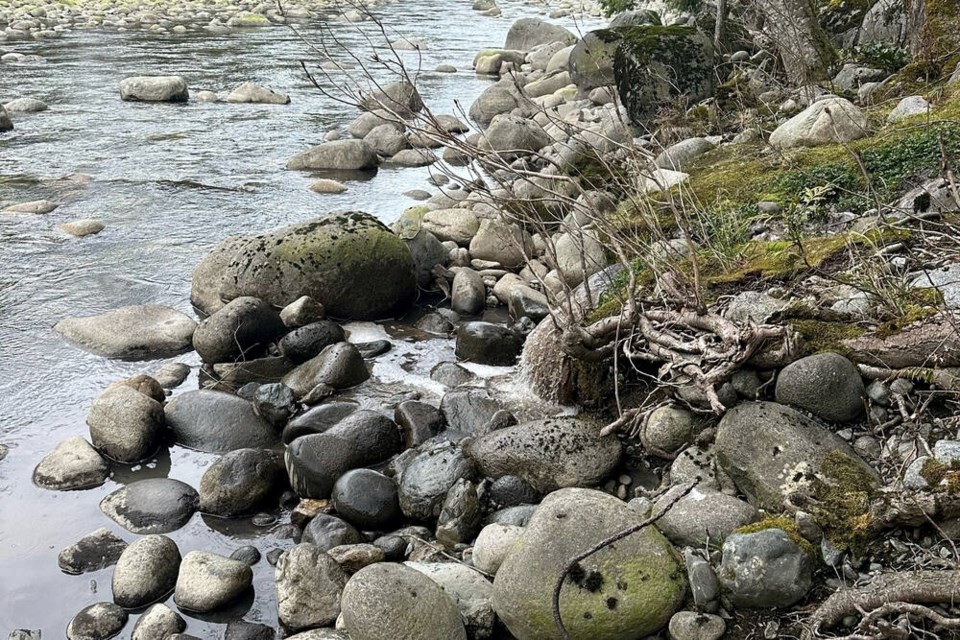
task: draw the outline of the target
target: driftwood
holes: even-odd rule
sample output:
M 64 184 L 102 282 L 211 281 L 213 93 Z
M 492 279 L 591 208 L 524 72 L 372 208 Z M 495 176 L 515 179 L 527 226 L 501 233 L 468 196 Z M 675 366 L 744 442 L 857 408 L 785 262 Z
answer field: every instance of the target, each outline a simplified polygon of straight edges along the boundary
M 849 355 L 855 362 L 871 366 L 890 369 L 960 367 L 960 313 L 941 314 L 913 324 L 896 334 L 882 338 L 875 335 L 867 335 L 843 341 L 843 345 L 849 350 Z
M 897 489 L 882 492 L 870 502 L 867 512 L 868 519 L 866 525 L 869 530 L 876 533 L 887 530 L 903 527 L 918 527 L 932 522 L 937 522 L 960 517 L 960 495 L 947 490 L 927 490 L 914 492 Z

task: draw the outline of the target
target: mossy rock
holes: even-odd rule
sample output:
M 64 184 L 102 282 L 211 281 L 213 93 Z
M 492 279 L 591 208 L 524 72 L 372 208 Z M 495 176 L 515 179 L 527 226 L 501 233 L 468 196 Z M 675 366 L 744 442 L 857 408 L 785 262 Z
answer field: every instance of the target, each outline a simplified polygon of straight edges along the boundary
M 245 27 L 243 28 L 268 26 L 271 24 L 268 18 L 261 14 L 249 12 L 244 12 L 233 17 L 228 21 L 228 25 L 234 27 Z
M 649 123 L 663 105 L 676 102 L 681 97 L 691 104 L 705 99 L 713 94 L 714 82 L 714 51 L 710 39 L 695 28 L 679 26 L 630 26 L 614 30 L 620 42 L 614 53 L 613 68 L 618 92 L 632 122 L 637 125 Z
M 673 547 L 655 527 L 649 526 L 590 557 L 575 567 L 565 580 L 560 596 L 560 614 L 573 640 L 631 640 L 655 633 L 665 625 L 683 602 L 686 590 L 685 573 Z M 502 621 L 518 640 L 539 640 L 559 637 L 552 615 L 552 595 L 555 582 L 563 566 L 573 557 L 613 534 L 642 521 L 644 517 L 616 498 L 600 491 L 585 489 L 563 489 L 550 494 L 541 504 L 520 539 L 501 565 L 494 582 L 493 606 Z
M 587 92 L 594 88 L 615 84 L 613 65 L 614 54 L 620 43 L 620 37 L 617 29 L 601 29 L 589 32 L 578 42 L 570 53 L 569 64 L 570 78 L 580 91 Z
M 252 238 L 238 247 L 221 274 L 219 296 L 223 301 L 242 296 L 254 296 L 281 308 L 305 294 L 320 302 L 331 316 L 346 319 L 379 319 L 404 311 L 416 293 L 413 259 L 406 243 L 367 213 L 349 212 L 294 225 L 274 232 Z M 216 276 L 204 271 L 206 278 Z

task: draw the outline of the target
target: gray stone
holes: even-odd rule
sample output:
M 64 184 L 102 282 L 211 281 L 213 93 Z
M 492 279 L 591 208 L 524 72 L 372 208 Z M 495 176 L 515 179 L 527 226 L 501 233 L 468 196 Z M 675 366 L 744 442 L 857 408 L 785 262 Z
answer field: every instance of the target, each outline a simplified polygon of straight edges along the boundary
M 535 323 L 539 322 L 550 314 L 550 307 L 548 299 L 544 293 L 522 284 L 515 284 L 508 289 L 507 296 L 507 303 L 511 317 L 516 320 L 527 318 Z
M 209 453 L 225 453 L 242 448 L 268 449 L 280 441 L 278 433 L 268 421 L 256 414 L 252 403 L 235 395 L 215 391 L 202 390 L 185 392 L 176 396 L 168 402 L 164 409 L 166 421 L 179 445 Z
M 3 105 L 8 113 L 36 113 L 45 111 L 49 108 L 47 104 L 34 98 L 24 97 L 9 102 Z
M 248 103 L 281 105 L 290 103 L 290 98 L 288 95 L 279 93 L 251 82 L 245 82 L 236 88 L 227 96 L 226 101 L 229 103 Z
M 260 561 L 261 557 L 260 551 L 254 546 L 250 545 L 246 545 L 235 550 L 229 555 L 231 559 L 239 560 L 252 567 Z
M 668 626 L 671 640 L 719 640 L 726 631 L 726 623 L 720 616 L 707 613 L 700 613 L 689 611 L 682 611 L 675 614 L 671 619 Z
M 437 563 L 405 562 L 406 565 L 422 573 L 438 584 L 453 601 L 459 610 L 467 632 L 467 636 L 473 640 L 482 640 L 493 635 L 497 619 L 491 603 L 493 585 L 477 572 L 462 564 L 445 562 Z
M 691 551 L 687 551 L 684 556 L 688 579 L 694 604 L 699 608 L 715 607 L 720 594 L 720 584 L 711 564 Z
M 789 303 L 761 292 L 747 291 L 735 296 L 730 302 L 724 315 L 728 319 L 735 322 L 741 323 L 751 320 L 756 323 L 761 324 L 766 322 L 775 314 L 787 307 Z
M 537 18 L 522 18 L 513 23 L 508 32 L 505 40 L 504 49 L 510 50 L 529 51 L 538 46 L 558 42 L 562 42 L 564 46 L 571 45 L 577 42 L 578 38 L 572 33 L 563 27 L 549 23 Z
M 228 605 L 249 589 L 252 583 L 252 569 L 243 562 L 213 553 L 204 551 L 192 551 L 185 556 L 181 564 L 174 595 L 174 601 L 181 609 L 202 613 L 211 612 Z
M 12 121 L 3 105 L 0 105 L 0 133 L 7 132 L 13 130 L 14 126 Z
M 480 500 L 476 485 L 469 480 L 460 478 L 449 490 L 443 504 L 437 523 L 436 535 L 437 541 L 449 551 L 454 551 L 456 546 L 473 540 L 480 526 L 481 512 Z
M 285 328 L 278 313 L 267 303 L 257 298 L 242 295 L 232 300 L 221 309 L 212 314 L 198 326 L 193 336 L 193 346 L 203 360 L 209 363 L 229 362 L 265 351 L 268 344 L 275 340 L 284 333 Z
M 475 440 L 466 446 L 466 453 L 476 463 L 483 474 L 493 478 L 509 475 L 519 476 L 543 494 L 564 487 L 577 487 L 596 486 L 618 464 L 621 454 L 620 442 L 614 437 L 599 437 L 600 425 L 580 418 L 562 417 L 534 421 L 496 431 Z
M 94 219 L 80 219 L 57 225 L 57 228 L 71 235 L 78 237 L 84 237 L 88 235 L 94 235 L 102 231 L 105 227 L 101 221 Z
M 787 607 L 801 600 L 811 587 L 814 562 L 811 553 L 792 540 L 790 536 L 781 529 L 773 528 L 747 534 L 735 534 L 728 537 L 723 546 L 723 555 L 719 573 L 719 578 L 728 598 L 736 607 L 757 608 Z
M 538 123 L 530 119 L 510 114 L 501 114 L 494 117 L 482 136 L 480 144 L 481 149 L 493 151 L 505 159 L 512 159 L 526 152 L 536 152 L 554 142 L 551 138 Z
M 303 363 L 319 355 L 326 347 L 346 340 L 346 335 L 341 326 L 330 320 L 321 320 L 300 327 L 290 332 L 279 341 L 278 346 L 281 354 L 296 363 Z
M 165 423 L 163 404 L 127 386 L 115 385 L 108 388 L 95 399 L 87 418 L 92 443 L 105 455 L 114 460 L 129 464 L 140 462 L 153 454 L 159 446 Z
M 356 404 L 348 402 L 330 402 L 312 408 L 308 411 L 297 416 L 290 420 L 283 432 L 283 440 L 286 445 L 304 435 L 316 434 L 325 432 L 344 418 L 358 409 Z
M 601 271 L 607 266 L 608 262 L 604 246 L 594 231 L 578 231 L 574 233 L 563 233 L 556 239 L 554 247 L 556 262 L 555 267 L 560 273 L 567 284 L 571 286 L 579 285 L 585 277 L 589 277 Z
M 736 529 L 759 519 L 759 513 L 756 508 L 737 498 L 714 490 L 696 487 L 674 504 L 658 522 L 658 528 L 674 543 L 680 546 L 702 546 L 708 539 L 711 543 L 721 542 Z M 659 513 L 686 488 L 681 486 L 675 486 L 658 499 L 654 508 L 654 513 Z
M 391 640 L 401 638 L 416 638 L 420 640 L 466 640 L 467 636 L 458 608 L 448 594 L 435 582 L 422 573 L 407 566 L 397 564 L 381 563 L 366 567 L 352 577 L 344 589 L 341 603 L 344 629 L 353 640 Z
M 10 205 L 1 210 L 0 213 L 11 214 L 19 214 L 42 215 L 49 213 L 57 209 L 59 205 L 48 200 L 38 200 L 34 201 L 23 202 Z
M 127 101 L 168 102 L 186 102 L 189 98 L 189 93 L 186 81 L 181 76 L 137 76 L 126 78 L 120 82 L 120 89 L 121 99 Z
M 297 397 L 304 397 L 315 387 L 322 384 L 338 389 L 353 387 L 367 380 L 370 375 L 362 356 L 356 346 L 345 341 L 326 346 L 318 355 L 302 364 L 284 377 L 281 381 L 293 390 Z
M 67 627 L 66 636 L 69 640 L 106 640 L 121 632 L 128 619 L 128 614 L 120 607 L 112 603 L 101 602 L 85 607 L 71 620 Z
M 665 406 L 654 410 L 648 417 L 644 437 L 647 444 L 657 450 L 671 454 L 679 450 L 691 441 L 696 434 L 697 422 L 696 416 L 690 411 L 675 406 Z
M 695 159 L 701 155 L 715 148 L 715 145 L 703 138 L 690 138 L 670 146 L 657 156 L 654 163 L 659 167 L 666 169 L 679 171 L 689 164 Z
M 498 401 L 490 397 L 485 390 L 475 389 L 457 389 L 446 392 L 441 399 L 440 408 L 448 428 L 454 430 L 473 435 L 477 434 L 480 429 L 489 422 L 502 407 Z
M 136 540 L 127 547 L 119 559 L 112 578 L 112 589 L 114 602 L 125 609 L 138 609 L 162 599 L 172 592 L 176 583 L 181 557 L 178 547 L 172 539 L 162 535 L 147 535 Z
M 438 443 L 423 450 L 413 459 L 403 472 L 399 484 L 400 507 L 405 516 L 421 520 L 431 520 L 439 516 L 448 492 L 461 478 L 472 478 L 474 473 L 473 465 L 466 458 L 460 448 L 451 443 Z
M 808 411 L 825 420 L 832 422 L 847 422 L 862 415 L 865 401 L 865 388 L 858 369 L 850 360 L 836 353 L 822 353 L 803 358 L 792 363 L 781 370 L 776 382 L 776 397 L 778 402 L 791 405 Z
M 845 99 L 836 97 L 819 100 L 808 107 L 802 112 L 781 125 L 771 134 L 769 142 L 774 147 L 783 149 L 808 146 L 817 146 L 825 144 L 850 142 L 869 135 L 869 124 L 866 117 L 860 109 Z
M 440 362 L 432 368 L 430 375 L 430 379 L 449 387 L 457 387 L 471 383 L 476 379 L 476 375 L 467 369 L 460 365 L 452 362 Z
M 377 153 L 366 141 L 345 139 L 330 141 L 310 148 L 294 156 L 287 164 L 287 169 L 292 170 L 323 171 L 363 171 L 376 169 L 380 163 Z
M 458 328 L 455 351 L 458 358 L 475 363 L 499 366 L 513 366 L 521 351 L 523 343 L 522 337 L 508 327 L 487 322 L 467 322 Z
M 418 285 L 422 288 L 429 288 L 435 277 L 432 271 L 436 265 L 445 266 L 449 261 L 449 252 L 437 238 L 434 234 L 424 229 L 420 229 L 411 237 L 403 237 L 413 257 Z
M 515 224 L 496 220 L 485 219 L 480 222 L 477 232 L 470 242 L 469 247 L 470 254 L 473 258 L 496 262 L 508 269 L 518 268 L 524 264 L 527 259 L 533 256 L 533 244 L 530 235 Z
M 341 545 L 327 551 L 328 555 L 334 559 L 346 573 L 352 575 L 364 567 L 386 560 L 386 552 L 381 548 L 373 544 L 359 543 L 361 544 Z
M 396 125 L 391 123 L 379 125 L 373 128 L 363 139 L 375 152 L 382 156 L 390 157 L 409 147 L 407 139 Z
M 396 119 L 388 112 L 384 110 L 375 110 L 363 113 L 348 125 L 348 132 L 355 138 L 363 139 L 374 128 L 383 124 L 394 124 Z
M 154 534 L 171 532 L 183 526 L 197 509 L 199 497 L 195 489 L 180 481 L 166 478 L 152 478 L 133 482 L 105 497 L 100 504 L 101 511 L 128 531 L 138 534 Z
M 485 526 L 478 535 L 474 544 L 472 557 L 474 565 L 480 570 L 492 575 L 496 574 L 505 558 L 511 553 L 523 534 L 523 527 L 507 524 L 493 523 Z
M 328 514 L 320 513 L 309 522 L 303 531 L 303 542 L 312 544 L 323 553 L 335 547 L 361 543 L 363 539 L 360 533 L 351 525 L 338 517 Z
M 489 126 L 494 117 L 501 114 L 509 113 L 520 107 L 526 107 L 530 104 L 526 97 L 521 94 L 512 79 L 503 79 L 497 83 L 487 87 L 473 103 L 469 110 L 469 117 L 483 127 Z M 448 160 L 447 155 L 445 151 L 443 159 Z
M 273 628 L 264 624 L 247 622 L 239 619 L 239 621 L 228 622 L 224 633 L 223 640 L 275 640 L 278 632 Z
M 389 524 L 395 521 L 400 514 L 398 491 L 396 483 L 393 479 L 371 469 L 356 469 L 347 472 L 338 479 L 334 485 L 331 497 L 332 503 L 338 514 L 353 525 L 365 530 L 385 530 Z
M 460 268 L 455 275 L 451 288 L 451 308 L 458 313 L 465 316 L 475 316 L 480 314 L 484 309 L 486 298 L 486 289 L 482 278 L 475 270 L 468 268 Z
M 280 317 L 285 326 L 289 329 L 296 329 L 317 322 L 324 320 L 326 316 L 324 306 L 309 296 L 302 296 L 285 307 L 280 312 Z
M 285 484 L 286 476 L 281 456 L 271 451 L 247 448 L 229 452 L 217 460 L 204 472 L 199 485 L 199 508 L 201 512 L 222 517 L 235 517 L 253 514 L 269 500 L 279 494 Z
M 458 209 L 442 209 L 432 210 L 425 213 L 421 221 L 422 227 L 434 235 L 440 241 L 452 241 L 464 246 L 468 245 L 479 230 L 480 222 L 474 213 L 467 209 Z
M 375 90 L 363 101 L 362 108 L 371 111 L 381 108 L 391 114 L 395 113 L 401 117 L 405 117 L 421 110 L 424 106 L 420 94 L 412 83 L 404 79 L 392 83 L 380 89 Z
M 276 567 L 276 581 L 279 618 L 284 625 L 293 631 L 333 624 L 340 614 L 340 598 L 348 577 L 335 560 L 314 545 L 302 542 L 281 555 Z
M 890 113 L 887 118 L 887 122 L 892 123 L 901 121 L 911 117 L 928 114 L 934 107 L 921 96 L 916 95 L 903 98 Z
M 95 316 L 67 318 L 60 321 L 53 327 L 56 331 L 79 346 L 98 355 L 112 358 L 133 359 L 145 359 L 175 356 L 190 350 L 192 346 L 192 337 L 197 325 L 193 320 L 184 314 L 163 305 L 148 304 L 124 307 Z
M 401 429 L 404 442 L 404 448 L 410 448 L 417 447 L 438 434 L 445 428 L 444 418 L 438 409 L 428 404 L 413 400 L 409 400 L 396 405 L 394 419 Z
M 877 43 L 883 43 L 894 46 L 900 46 L 904 43 L 906 32 L 906 18 L 903 3 L 898 0 L 878 0 L 867 12 L 862 21 L 858 37 L 858 44 L 863 45 Z
M 33 473 L 33 481 L 42 488 L 54 490 L 76 490 L 93 488 L 102 485 L 110 474 L 109 465 L 99 453 L 83 438 L 76 436 L 67 439 L 60 443 L 48 454 L 43 458 Z
M 843 69 L 834 77 L 833 84 L 843 91 L 852 92 L 858 91 L 860 87 L 867 83 L 878 82 L 884 79 L 888 74 L 884 70 L 860 66 L 852 63 L 844 65 Z
M 530 504 L 538 502 L 542 498 L 541 494 L 520 477 L 508 475 L 496 479 L 490 486 L 487 494 L 491 502 L 501 508 L 516 506 L 523 504 Z
M 63 572 L 74 575 L 95 571 L 115 564 L 127 547 L 127 543 L 106 528 L 101 528 L 81 538 L 75 543 L 61 550 L 58 556 L 58 565 Z
M 960 309 L 960 263 L 950 263 L 938 268 L 926 270 L 912 282 L 912 287 L 929 289 L 934 287 L 943 297 L 945 306 L 949 309 Z

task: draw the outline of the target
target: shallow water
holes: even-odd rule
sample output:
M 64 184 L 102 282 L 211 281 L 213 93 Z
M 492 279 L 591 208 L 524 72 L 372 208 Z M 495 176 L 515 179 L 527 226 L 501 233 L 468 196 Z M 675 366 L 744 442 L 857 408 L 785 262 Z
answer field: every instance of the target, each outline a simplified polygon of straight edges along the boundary
M 75 32 L 58 41 L 3 45 L 3 49 L 44 56 L 46 64 L 0 65 L 0 101 L 28 95 L 48 102 L 50 111 L 17 117 L 15 131 L 0 138 L 0 201 L 51 198 L 62 205 L 48 216 L 0 218 L 0 440 L 11 452 L 0 464 L 0 635 L 14 628 L 41 628 L 45 637 L 61 637 L 68 620 L 85 605 L 110 599 L 110 568 L 82 576 L 62 575 L 55 560 L 60 549 L 104 525 L 128 540 L 135 538 L 101 514 L 96 504 L 122 482 L 144 477 L 169 476 L 196 485 L 212 457 L 176 447 L 141 469 L 118 469 L 104 487 L 84 492 L 61 493 L 39 490 L 29 480 L 34 466 L 60 439 L 87 434 L 84 419 L 94 396 L 113 380 L 158 368 L 162 362 L 134 363 L 105 360 L 71 346 L 50 329 L 63 316 L 93 314 L 128 304 L 163 303 L 189 313 L 189 280 L 192 269 L 209 248 L 228 235 L 256 233 L 340 209 L 365 209 L 388 223 L 413 202 L 401 193 L 426 186 L 427 169 L 381 169 L 373 180 L 352 182 L 344 195 L 317 195 L 306 189 L 313 177 L 282 169 L 291 155 L 321 140 L 328 129 L 345 127 L 358 113 L 321 96 L 303 75 L 298 60 L 316 61 L 316 55 L 287 27 L 270 27 L 224 36 L 150 36 L 134 33 Z M 456 100 L 466 108 L 488 82 L 468 70 L 476 50 L 500 45 L 514 18 L 539 13 L 534 6 L 503 3 L 504 18 L 477 17 L 468 3 L 416 0 L 379 10 L 396 34 L 424 41 L 423 69 L 450 62 L 462 70 L 455 75 L 424 72 L 418 87 L 435 113 L 453 113 Z M 393 395 L 414 388 L 428 396 L 441 391 L 425 377 L 433 363 L 453 357 L 450 341 L 417 341 L 403 327 L 353 326 L 354 340 L 388 332 L 399 346 L 374 367 L 375 379 L 352 394 L 361 403 L 377 409 Z M 185 75 L 193 91 L 207 88 L 223 94 L 247 79 L 291 95 L 292 104 L 284 106 L 211 104 L 161 105 L 121 103 L 116 83 L 129 74 Z M 185 528 L 171 534 L 184 553 L 199 548 L 227 553 L 244 544 L 256 544 L 262 552 L 291 543 L 278 538 L 274 527 L 256 528 L 247 521 L 214 521 L 196 515 Z M 255 596 L 231 613 L 276 626 L 273 569 L 263 559 L 255 568 Z M 77 239 L 55 230 L 57 224 L 91 216 L 107 225 L 100 235 Z M 202 620 L 187 616 L 189 633 L 209 639 L 223 635 L 222 618 Z M 352 26 L 330 23 L 348 43 L 359 41 Z M 316 27 L 304 27 L 306 36 L 316 36 Z M 134 615 L 120 637 L 129 637 Z M 195 375 L 182 388 L 197 388 Z M 181 359 L 198 365 L 195 353 Z M 93 176 L 88 184 L 76 174 Z M 571 19 L 556 21 L 575 27 Z

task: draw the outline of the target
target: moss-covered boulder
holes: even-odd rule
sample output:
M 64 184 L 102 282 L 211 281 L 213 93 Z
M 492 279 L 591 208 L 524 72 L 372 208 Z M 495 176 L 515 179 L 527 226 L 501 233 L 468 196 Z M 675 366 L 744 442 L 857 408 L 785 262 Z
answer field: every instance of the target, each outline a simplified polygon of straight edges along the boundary
M 650 25 L 618 28 L 614 30 L 620 41 L 614 52 L 613 71 L 618 92 L 631 120 L 637 125 L 649 123 L 661 107 L 682 97 L 689 103 L 696 103 L 712 95 L 714 87 L 714 51 L 710 39 L 695 28 L 679 26 L 657 26 Z
M 655 527 L 650 526 L 586 559 L 566 577 L 560 596 L 561 615 L 571 638 L 578 640 L 632 640 L 652 634 L 664 626 L 682 603 L 686 590 L 685 573 L 673 547 Z M 541 504 L 520 538 L 499 569 L 494 582 L 493 606 L 502 621 L 518 640 L 546 640 L 560 637 L 552 616 L 552 595 L 556 579 L 568 560 L 609 536 L 642 521 L 644 517 L 616 498 L 599 491 L 586 489 L 563 489 L 549 495 Z
M 238 243 L 234 240 L 231 258 L 228 263 L 219 249 L 213 249 L 223 269 L 197 269 L 193 277 L 220 278 L 218 298 L 225 301 L 241 296 L 254 296 L 280 308 L 305 295 L 321 303 L 331 316 L 348 319 L 373 319 L 387 317 L 404 310 L 415 295 L 416 287 L 413 258 L 405 242 L 370 215 L 358 212 L 348 212 L 294 225 Z M 211 286 L 194 283 L 194 290 L 210 290 Z
M 615 80 L 613 66 L 613 58 L 621 39 L 617 29 L 602 29 L 589 32 L 576 44 L 570 54 L 569 69 L 572 82 L 582 91 L 587 92 L 594 88 L 614 84 Z

